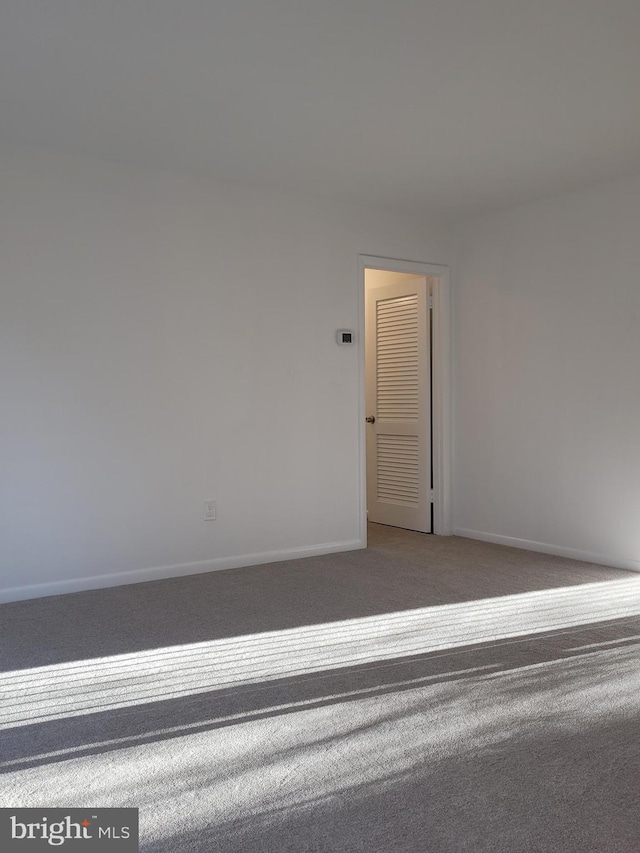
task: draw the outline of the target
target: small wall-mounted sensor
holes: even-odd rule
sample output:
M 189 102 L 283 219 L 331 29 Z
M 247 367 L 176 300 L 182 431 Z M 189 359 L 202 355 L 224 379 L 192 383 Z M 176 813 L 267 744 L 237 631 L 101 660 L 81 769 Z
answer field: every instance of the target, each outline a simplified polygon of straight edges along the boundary
M 345 329 L 341 329 L 337 331 L 336 336 L 337 343 L 341 345 L 352 345 L 355 341 L 355 337 L 354 333 L 350 330 Z

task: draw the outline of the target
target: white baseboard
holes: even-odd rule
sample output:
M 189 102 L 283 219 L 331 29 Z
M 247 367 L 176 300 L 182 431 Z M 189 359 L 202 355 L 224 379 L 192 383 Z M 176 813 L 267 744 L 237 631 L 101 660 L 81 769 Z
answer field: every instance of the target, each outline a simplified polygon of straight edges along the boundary
M 629 570 L 640 572 L 640 560 L 625 558 L 610 554 L 589 552 L 550 544 L 463 528 L 454 528 L 452 532 L 454 535 L 493 543 L 572 559 L 604 566 Z
M 325 543 L 311 546 L 226 557 L 211 560 L 140 569 L 119 573 L 74 579 L 68 579 L 19 587 L 0 589 L 0 603 L 5 603 L 35 598 L 151 581 L 170 578 L 290 560 L 360 549 L 366 547 L 366 543 L 359 540 L 350 540 L 343 542 Z

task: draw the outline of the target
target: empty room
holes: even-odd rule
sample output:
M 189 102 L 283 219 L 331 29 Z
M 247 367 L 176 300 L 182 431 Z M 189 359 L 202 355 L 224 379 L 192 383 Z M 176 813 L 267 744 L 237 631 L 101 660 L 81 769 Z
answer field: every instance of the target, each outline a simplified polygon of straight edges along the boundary
M 635 0 L 135 0 L 4 0 L 0 13 L 0 850 L 51 849 L 168 853 L 623 853 L 640 850 L 640 156 L 640 4 Z

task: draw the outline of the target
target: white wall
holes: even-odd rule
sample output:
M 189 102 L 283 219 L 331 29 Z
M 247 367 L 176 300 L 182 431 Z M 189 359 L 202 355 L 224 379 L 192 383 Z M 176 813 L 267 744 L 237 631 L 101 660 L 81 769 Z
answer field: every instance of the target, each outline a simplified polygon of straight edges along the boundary
M 640 177 L 532 204 L 470 223 L 460 231 L 456 253 L 454 301 L 455 401 L 455 443 L 454 516 L 457 533 L 521 545 L 640 569 Z
M 134 171 L 117 165 L 34 152 L 0 152 L 0 601 L 359 546 L 358 349 L 336 346 L 335 329 L 357 326 L 359 290 L 357 253 L 448 263 L 446 233 L 422 221 L 373 209 L 339 206 L 294 196 L 198 184 L 160 173 Z M 206 524 L 202 519 L 204 499 L 218 500 L 218 520 Z
M 417 274 L 395 272 L 383 270 L 371 269 L 365 269 L 365 290 L 373 289 L 394 284 L 403 283 L 425 278 L 425 276 Z

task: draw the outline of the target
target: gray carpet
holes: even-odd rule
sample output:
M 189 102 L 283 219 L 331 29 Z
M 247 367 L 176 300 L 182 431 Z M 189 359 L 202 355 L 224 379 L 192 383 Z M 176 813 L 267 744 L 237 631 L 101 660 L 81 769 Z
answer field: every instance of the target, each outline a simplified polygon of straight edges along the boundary
M 138 806 L 143 852 L 213 851 L 217 853 L 314 853 L 422 851 L 431 853 L 640 851 L 640 575 L 458 538 L 438 538 L 372 525 L 368 550 L 17 603 L 0 606 L 0 806 Z

